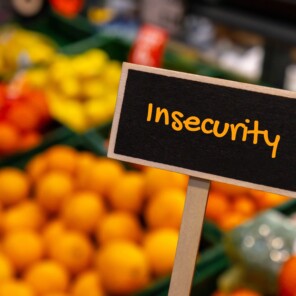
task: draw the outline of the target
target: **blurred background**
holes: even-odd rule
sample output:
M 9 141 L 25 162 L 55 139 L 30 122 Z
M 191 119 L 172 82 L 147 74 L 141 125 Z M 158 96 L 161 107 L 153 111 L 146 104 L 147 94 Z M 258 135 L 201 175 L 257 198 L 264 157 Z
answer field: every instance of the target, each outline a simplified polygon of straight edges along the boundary
M 175 173 L 120 162 L 105 158 L 122 65 L 124 61 L 226 79 L 292 90 L 296 90 L 296 1 L 290 0 L 249 1 L 227 0 L 180 1 L 176 0 L 9 0 L 0 2 L 0 296 L 130 296 L 167 295 L 185 199 L 188 177 Z M 283 196 L 219 183 L 212 182 L 196 269 L 193 280 L 192 295 L 239 296 L 282 295 L 296 296 L 296 243 L 296 201 Z

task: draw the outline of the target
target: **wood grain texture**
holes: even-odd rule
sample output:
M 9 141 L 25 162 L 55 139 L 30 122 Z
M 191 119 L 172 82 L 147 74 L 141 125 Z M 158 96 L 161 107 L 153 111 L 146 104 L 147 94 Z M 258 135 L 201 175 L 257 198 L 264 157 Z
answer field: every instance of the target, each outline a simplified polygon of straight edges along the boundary
M 192 281 L 195 269 L 197 256 L 201 237 L 204 218 L 208 197 L 210 182 L 192 177 L 190 177 L 187 192 L 185 204 L 179 236 L 178 244 L 174 264 L 168 296 L 189 296 L 191 291 Z

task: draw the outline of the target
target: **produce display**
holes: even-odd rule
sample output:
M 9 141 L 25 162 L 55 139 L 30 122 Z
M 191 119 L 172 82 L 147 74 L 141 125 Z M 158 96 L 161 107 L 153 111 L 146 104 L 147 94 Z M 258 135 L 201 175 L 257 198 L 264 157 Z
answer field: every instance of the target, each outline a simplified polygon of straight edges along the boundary
M 71 147 L 58 145 L 52 147 L 31 159 L 24 171 L 10 167 L 0 169 L 0 199 L 1 211 L 0 226 L 1 230 L 0 273 L 0 295 L 22 295 L 15 291 L 23 291 L 24 295 L 52 295 L 56 293 L 75 296 L 88 295 L 128 295 L 144 288 L 156 279 L 169 274 L 172 269 L 185 197 L 185 190 L 188 180 L 186 176 L 146 167 L 141 171 L 128 171 L 121 163 L 86 152 L 80 152 Z
M 265 192 L 217 182 L 211 182 L 211 190 L 207 206 L 206 217 L 208 219 L 214 223 L 220 228 L 225 231 L 230 230 L 255 216 L 259 212 L 279 205 L 290 199 L 284 196 Z
M 16 152 L 20 152 L 35 146 L 41 142 L 43 129 L 50 123 L 50 117 L 46 97 L 43 91 L 38 91 L 24 85 L 20 80 L 18 80 L 9 84 L 1 84 L 0 87 L 0 157 L 10 155 Z
M 296 256 L 294 255 L 289 258 L 282 267 L 279 276 L 279 284 L 280 296 L 294 296 L 296 293 L 295 277 L 296 265 Z
M 46 65 L 51 62 L 51 61 L 55 55 L 56 49 L 52 41 L 43 35 L 16 27 L 5 27 L 0 30 L 0 77 L 8 79 L 14 75 L 17 70 L 34 65 Z
M 49 99 L 50 111 L 54 118 L 76 131 L 81 132 L 111 120 L 113 115 L 117 93 L 121 70 L 121 66 L 118 62 L 109 60 L 108 56 L 104 51 L 97 49 L 92 49 L 81 54 L 72 56 L 68 56 L 60 54 L 56 55 L 52 62 L 48 68 L 38 68 L 32 69 L 26 74 L 28 82 L 38 88 L 45 89 Z

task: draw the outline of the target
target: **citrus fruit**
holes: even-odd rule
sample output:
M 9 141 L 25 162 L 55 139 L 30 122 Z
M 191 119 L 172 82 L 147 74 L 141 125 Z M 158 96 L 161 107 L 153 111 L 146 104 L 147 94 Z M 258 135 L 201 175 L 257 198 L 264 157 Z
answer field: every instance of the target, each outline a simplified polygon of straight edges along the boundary
M 242 213 L 238 212 L 233 212 L 229 211 L 231 212 L 225 212 L 224 216 L 221 216 L 217 222 L 220 228 L 226 231 L 230 230 L 236 227 L 237 227 L 246 221 L 247 221 L 249 217 Z
M 295 296 L 296 294 L 295 276 L 296 268 L 296 256 L 292 256 L 285 262 L 281 268 L 279 275 L 279 286 L 280 296 Z
M 24 282 L 16 280 L 13 280 L 9 281 L 1 283 L 0 288 L 0 296 L 35 296 L 35 294 L 30 286 Z
M 211 183 L 211 189 L 219 192 L 226 195 L 231 195 L 244 194 L 249 191 L 247 190 L 249 189 L 242 187 L 238 186 L 224 183 L 213 181 Z
M 39 119 L 37 115 L 30 107 L 29 105 L 23 104 L 18 104 L 9 109 L 6 115 L 7 120 L 21 131 L 30 131 L 34 130 L 38 127 Z
M 63 235 L 66 230 L 65 226 L 61 220 L 57 219 L 49 222 L 44 228 L 42 234 L 43 241 L 44 241 L 45 250 L 47 253 L 56 242 L 59 238 L 62 234 Z
M 141 289 L 147 285 L 149 281 L 149 266 L 145 254 L 141 248 L 132 242 L 124 241 L 116 241 L 105 245 L 99 250 L 97 261 L 99 271 L 101 276 L 102 285 L 107 293 L 127 295 Z
M 183 190 L 187 190 L 186 189 L 188 182 L 188 176 L 176 173 L 149 167 L 148 167 L 144 170 L 145 186 L 145 191 L 148 196 L 150 196 L 154 194 L 163 189 L 170 188 L 178 188 Z
M 144 243 L 144 249 L 148 259 L 152 271 L 155 276 L 163 276 L 168 274 L 172 271 L 178 239 L 178 234 L 177 230 L 171 229 L 160 229 L 151 232 L 147 234 Z
M 73 189 L 72 179 L 66 174 L 62 172 L 49 172 L 41 177 L 40 181 L 36 185 L 36 195 L 38 203 L 46 210 L 49 212 L 57 212 L 61 207 L 63 203 L 67 200 Z
M 88 177 L 90 171 L 96 159 L 94 155 L 88 152 L 80 152 L 77 159 L 76 170 L 74 178 L 75 178 L 75 182 L 76 188 L 81 189 L 79 190 L 87 189 L 87 185 Z
M 90 270 L 83 273 L 79 275 L 73 284 L 71 291 L 73 296 L 103 296 L 105 295 L 103 291 L 99 274 L 95 271 L 94 270 Z
M 257 203 L 260 209 L 267 209 L 273 207 L 275 207 L 287 201 L 288 199 L 288 197 L 277 194 L 272 193 L 264 192 L 256 198 Z
M 47 164 L 46 157 L 42 154 L 41 154 L 32 158 L 28 163 L 26 167 L 26 171 L 31 179 L 31 180 L 35 182 L 38 181 L 47 170 Z
M 75 274 L 80 272 L 84 270 L 90 266 L 93 255 L 93 250 L 92 245 L 88 238 L 79 232 L 69 231 L 60 236 L 56 243 L 51 246 L 50 251 L 50 257 L 63 265 L 71 274 Z
M 87 188 L 96 192 L 104 196 L 108 195 L 108 193 L 114 185 L 117 180 L 121 177 L 123 173 L 123 169 L 122 165 L 118 162 L 113 160 L 107 159 L 100 159 L 94 163 L 90 170 L 87 181 Z
M 13 152 L 17 150 L 19 146 L 20 135 L 17 129 L 12 125 L 8 123 L 0 122 L 0 154 L 8 154 Z
M 232 203 L 232 207 L 234 211 L 238 212 L 250 217 L 251 216 L 256 213 L 256 206 L 253 200 L 247 195 L 237 195 L 234 199 Z
M 21 271 L 27 268 L 34 263 L 42 258 L 43 254 L 43 244 L 40 237 L 34 232 L 29 230 L 17 230 L 19 231 L 14 231 L 7 234 L 4 238 L 2 244 L 2 249 L 4 254 L 5 254 L 17 271 Z
M 36 146 L 41 142 L 42 138 L 40 134 L 32 131 L 22 135 L 22 140 L 20 143 L 20 145 L 19 150 L 22 151 L 30 149 Z
M 131 173 L 126 173 L 119 179 L 114 184 L 110 191 L 109 197 L 108 199 L 112 207 L 117 210 L 129 211 L 136 214 L 140 213 L 142 209 L 144 200 L 144 179 L 142 173 L 133 172 Z
M 211 220 L 215 221 L 215 222 L 224 216 L 226 212 L 230 209 L 230 205 L 228 201 L 227 197 L 225 194 L 217 192 L 218 191 L 211 191 L 209 195 L 206 211 L 206 217 Z
M 27 177 L 21 170 L 14 168 L 8 168 L 8 167 L 0 170 L 0 202 L 4 205 L 11 205 L 21 201 L 28 197 L 30 187 L 29 182 Z
M 145 220 L 148 226 L 153 229 L 167 227 L 171 227 L 177 229 L 179 229 L 181 223 L 182 217 L 185 201 L 185 191 L 179 189 L 175 189 L 164 189 L 153 196 L 149 199 L 144 215 L 145 216 Z
M 9 209 L 3 213 L 2 221 L 2 225 L 4 232 L 8 232 L 16 230 L 25 229 L 29 229 L 36 230 L 40 229 L 43 225 L 45 221 L 45 217 L 43 212 L 37 203 L 30 201 L 24 201 L 13 207 Z
M 26 271 L 25 278 L 26 282 L 30 285 L 37 294 L 38 295 L 42 295 L 46 293 L 60 292 L 64 292 L 67 288 L 69 283 L 69 277 L 66 271 L 59 263 L 49 260 L 44 260 L 46 261 L 41 261 L 37 263 L 32 266 Z
M 66 226 L 72 229 L 84 232 L 89 233 L 94 231 L 97 224 L 101 221 L 105 211 L 104 204 L 101 197 L 97 194 L 90 192 L 85 191 L 73 194 L 70 199 L 66 201 L 64 206 L 62 210 L 62 218 Z
M 77 165 L 77 153 L 75 149 L 71 147 L 67 146 L 60 145 L 56 145 L 47 150 L 45 155 L 46 157 L 48 168 L 49 170 L 60 171 L 65 172 L 70 174 L 74 173 Z
M 97 235 L 97 241 L 101 244 L 105 244 L 117 240 L 128 240 L 133 241 L 138 243 L 142 240 L 143 232 L 140 224 L 136 216 L 127 212 L 115 211 L 106 216 L 101 223 L 98 228 Z
M 251 290 L 245 289 L 240 289 L 238 290 L 237 290 L 231 293 L 231 296 L 260 296 L 262 295 L 257 292 Z
M 13 267 L 12 265 L 6 256 L 2 253 L 0 253 L 0 282 L 2 282 L 5 280 L 11 279 L 14 273 Z

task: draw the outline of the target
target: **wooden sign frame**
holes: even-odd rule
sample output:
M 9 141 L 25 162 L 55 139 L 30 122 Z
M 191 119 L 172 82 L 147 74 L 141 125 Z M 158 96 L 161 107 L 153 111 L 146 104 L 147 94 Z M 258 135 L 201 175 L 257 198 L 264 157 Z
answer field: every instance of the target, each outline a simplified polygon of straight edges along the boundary
M 135 130 L 138 137 L 134 143 L 141 148 L 147 150 L 149 154 L 145 154 L 146 157 L 140 158 L 143 155 L 140 149 L 139 158 L 130 156 L 133 147 L 127 146 L 129 148 L 125 150 L 121 147 L 121 153 L 115 153 L 118 132 L 122 111 L 123 101 L 125 94 L 129 70 L 139 71 L 132 76 L 136 79 L 140 72 L 156 74 L 166 78 L 176 78 L 199 83 L 204 83 L 203 87 L 211 88 L 217 86 L 222 86 L 227 93 L 227 88 L 251 92 L 257 94 L 262 94 L 281 97 L 279 99 L 296 99 L 296 93 L 287 91 L 213 78 L 155 68 L 132 64 L 124 63 L 123 66 L 116 107 L 112 127 L 108 151 L 108 157 L 125 161 L 172 171 L 182 173 L 190 176 L 186 197 L 175 260 L 169 290 L 169 296 L 186 296 L 190 295 L 192 282 L 200 240 L 205 212 L 207 203 L 210 184 L 210 180 L 233 184 L 276 193 L 289 196 L 296 198 L 296 190 L 294 191 L 284 189 L 270 186 L 270 179 L 268 186 L 213 174 L 169 164 L 167 157 L 166 162 L 146 160 L 149 155 L 152 147 L 139 146 L 137 142 L 141 137 L 140 135 L 143 129 L 147 131 L 145 126 L 137 127 Z M 129 116 L 121 131 L 123 135 L 121 139 L 123 147 L 126 146 L 126 137 L 133 138 L 133 133 L 129 129 L 129 124 L 135 119 L 133 115 L 131 119 Z M 293 128 L 288 131 L 288 135 L 292 135 L 293 146 L 288 145 L 287 151 L 293 151 L 295 135 L 293 130 L 295 122 L 291 110 L 288 116 L 293 117 L 292 125 Z M 280 185 L 285 184 L 284 188 L 295 188 L 293 178 L 287 178 Z M 126 112 L 132 112 L 137 115 L 137 105 L 128 105 Z M 132 100 L 141 99 L 142 96 L 133 97 L 134 84 L 131 85 L 129 94 Z M 149 102 L 146 121 L 150 121 L 149 108 Z M 261 133 L 265 140 L 267 130 L 262 130 Z M 250 133 L 255 135 L 258 131 L 254 128 Z M 288 104 L 293 113 L 295 105 L 293 101 L 292 107 Z M 260 97 L 261 101 L 261 109 L 265 104 Z M 142 82 L 145 90 L 146 78 Z M 275 103 L 281 107 L 282 101 Z M 284 111 L 290 110 L 286 104 Z M 146 138 L 142 137 L 141 141 L 145 142 Z M 288 164 L 290 165 L 291 158 L 288 158 Z M 173 86 L 169 83 L 165 88 Z M 296 159 L 292 158 L 292 166 Z M 192 89 L 192 83 L 187 89 Z M 287 165 L 287 158 L 283 164 Z M 132 125 L 137 126 L 137 121 Z M 251 120 L 245 119 L 245 123 Z M 274 153 L 270 157 L 275 158 Z M 167 98 L 171 98 L 171 91 L 170 94 Z M 144 90 L 143 95 L 147 96 Z M 283 165 L 280 167 L 283 172 Z M 235 166 L 235 173 L 238 166 Z M 167 137 L 166 141 L 171 141 Z M 160 160 L 154 155 L 155 159 Z M 154 139 L 154 136 L 148 135 Z M 162 144 L 166 144 L 165 140 Z M 127 152 L 125 155 L 123 151 Z M 292 175 L 294 170 L 293 166 Z
M 115 146 L 117 134 L 121 111 L 125 90 L 126 83 L 128 76 L 128 70 L 134 70 L 161 75 L 163 76 L 174 77 L 199 82 L 216 85 L 224 86 L 232 88 L 266 94 L 274 95 L 284 97 L 288 99 L 296 99 L 296 93 L 288 91 L 248 84 L 230 81 L 191 74 L 184 73 L 138 65 L 127 63 L 123 63 L 121 79 L 119 88 L 117 102 L 112 127 L 108 152 L 108 157 L 115 158 L 124 161 L 155 167 L 180 173 L 199 178 L 209 180 L 232 184 L 239 186 L 247 187 L 259 190 L 271 192 L 291 197 L 296 198 L 296 192 L 249 182 L 206 173 L 157 162 L 150 161 L 119 154 L 115 153 Z

